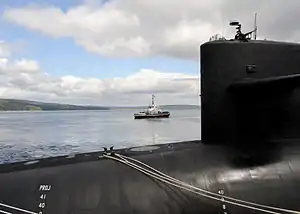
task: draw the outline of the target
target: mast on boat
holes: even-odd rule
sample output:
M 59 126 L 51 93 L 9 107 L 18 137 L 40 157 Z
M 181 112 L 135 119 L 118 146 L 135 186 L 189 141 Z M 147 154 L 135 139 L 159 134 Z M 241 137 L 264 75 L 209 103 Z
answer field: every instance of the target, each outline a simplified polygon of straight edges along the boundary
M 155 96 L 156 95 L 152 94 L 152 106 L 155 106 Z

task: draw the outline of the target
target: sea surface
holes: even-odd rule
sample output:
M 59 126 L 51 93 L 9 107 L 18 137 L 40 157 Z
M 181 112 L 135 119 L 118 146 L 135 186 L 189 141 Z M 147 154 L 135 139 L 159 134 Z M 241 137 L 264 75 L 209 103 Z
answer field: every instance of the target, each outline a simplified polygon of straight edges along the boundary
M 0 163 L 14 162 L 34 159 L 44 157 L 55 156 L 85 152 L 89 152 L 101 150 L 103 146 L 108 147 L 114 145 L 114 148 L 121 148 L 138 146 L 154 144 L 158 144 L 200 139 L 200 109 L 189 109 L 187 110 L 171 110 L 171 117 L 162 119 L 151 119 L 133 120 L 133 113 L 137 110 L 119 110 L 97 111 L 57 111 L 25 112 L 0 112 Z

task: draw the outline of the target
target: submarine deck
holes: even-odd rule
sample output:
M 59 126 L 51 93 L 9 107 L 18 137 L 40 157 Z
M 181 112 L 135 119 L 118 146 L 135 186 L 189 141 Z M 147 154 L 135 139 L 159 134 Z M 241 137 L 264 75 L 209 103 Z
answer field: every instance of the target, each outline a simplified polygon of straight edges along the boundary
M 100 151 L 86 153 L 82 153 L 67 155 L 51 157 L 44 158 L 18 162 L 2 164 L 0 166 L 0 173 L 12 172 L 15 171 L 32 169 L 36 168 L 51 167 L 66 165 L 94 161 L 98 161 L 105 158 L 101 158 L 104 152 L 104 150 Z M 200 140 L 196 140 L 192 141 L 188 141 L 165 144 L 146 145 L 121 149 L 115 149 L 114 151 L 120 154 L 134 157 L 137 156 L 149 154 L 169 152 L 173 152 L 181 150 L 190 149 L 194 149 L 198 148 L 201 142 Z
M 54 213 L 63 214 L 126 213 L 221 213 L 224 204 L 228 213 L 253 213 L 253 210 L 214 200 L 187 192 L 149 177 L 134 169 L 118 162 L 104 158 L 102 151 L 84 154 L 79 154 L 73 157 L 64 156 L 44 159 L 37 162 L 26 162 L 0 165 L 0 172 L 0 210 L 9 212 L 11 208 L 1 206 L 4 204 L 28 210 L 33 214 L 38 213 L 47 214 Z M 246 151 L 238 151 L 227 146 L 217 145 L 207 145 L 197 141 L 190 141 L 171 144 L 155 145 L 116 150 L 118 154 L 133 157 L 173 177 L 202 189 L 215 193 L 222 192 L 227 196 L 238 198 L 246 201 L 289 209 L 300 210 L 299 204 L 300 198 L 298 191 L 300 187 L 299 179 L 300 175 L 300 157 L 298 144 L 292 143 L 288 146 L 282 147 L 275 143 L 266 146 L 262 145 Z

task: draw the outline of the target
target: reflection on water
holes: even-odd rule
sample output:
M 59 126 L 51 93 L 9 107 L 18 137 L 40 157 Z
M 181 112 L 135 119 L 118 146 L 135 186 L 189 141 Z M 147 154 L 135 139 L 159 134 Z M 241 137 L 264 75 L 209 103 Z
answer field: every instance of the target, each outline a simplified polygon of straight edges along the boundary
M 117 148 L 166 143 L 177 141 L 192 140 L 200 139 L 200 110 L 172 110 L 171 118 L 139 120 L 133 120 L 133 110 L 99 111 L 67 111 L 45 112 L 0 112 L 0 163 L 8 162 L 12 162 L 43 157 L 101 150 L 103 146 L 109 147 L 113 145 Z

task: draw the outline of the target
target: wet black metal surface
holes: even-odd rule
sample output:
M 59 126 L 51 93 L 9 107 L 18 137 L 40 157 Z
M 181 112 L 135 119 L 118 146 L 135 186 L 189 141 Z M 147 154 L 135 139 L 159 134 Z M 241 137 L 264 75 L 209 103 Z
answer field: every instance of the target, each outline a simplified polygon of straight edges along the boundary
M 101 153 L 94 153 L 89 156 L 90 161 L 84 156 L 74 157 L 74 163 L 67 164 L 68 157 L 49 160 L 43 160 L 43 164 L 33 163 L 30 170 L 23 162 L 10 167 L 1 168 L 0 181 L 0 202 L 36 212 L 41 212 L 46 214 L 55 213 L 112 213 L 224 213 L 222 202 L 195 195 L 158 181 L 120 163 L 107 159 L 97 158 Z M 289 147 L 282 147 L 275 143 L 257 148 L 249 148 L 245 150 L 219 145 L 207 145 L 200 142 L 185 142 L 168 145 L 163 145 L 153 151 L 121 150 L 120 154 L 128 155 L 140 160 L 178 179 L 215 193 L 224 190 L 224 195 L 252 202 L 289 209 L 300 210 L 300 196 L 298 192 L 300 187 L 299 178 L 300 151 L 297 143 L 289 143 Z M 226 204 L 226 213 L 254 213 L 249 209 Z M 40 207 L 41 203 L 45 203 L 45 208 Z M 10 211 L 13 209 L 4 209 L 0 206 L 2 210 Z M 42 195 L 47 195 L 44 200 Z

